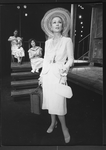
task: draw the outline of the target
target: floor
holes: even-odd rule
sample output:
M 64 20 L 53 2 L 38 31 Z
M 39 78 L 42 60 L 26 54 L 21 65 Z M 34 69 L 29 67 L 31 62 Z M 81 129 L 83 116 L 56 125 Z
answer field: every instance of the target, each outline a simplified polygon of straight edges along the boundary
M 67 99 L 68 114 L 66 116 L 66 122 L 71 136 L 71 140 L 69 144 L 65 144 L 64 141 L 63 135 L 61 129 L 59 121 L 58 123 L 58 127 L 51 134 L 47 134 L 46 131 L 50 124 L 50 117 L 47 112 L 47 111 L 42 110 L 40 115 L 36 115 L 31 113 L 30 106 L 30 98 L 29 96 L 18 98 L 14 98 L 10 97 L 10 90 L 9 79 L 5 77 L 4 81 L 2 95 L 2 145 L 5 146 L 58 146 L 67 146 L 65 145 L 72 146 L 99 146 L 103 145 L 103 120 L 102 115 L 103 108 L 102 110 L 103 105 L 102 96 L 96 93 L 90 91 L 80 86 L 70 83 L 73 90 L 73 96 L 71 99 Z
M 105 119 L 104 121 L 103 115 L 104 111 L 103 110 L 104 106 L 103 99 L 102 95 L 98 92 L 95 92 L 95 90 L 90 90 L 90 88 L 86 88 L 80 84 L 76 84 L 80 82 L 75 76 L 78 72 L 78 67 L 76 71 L 74 68 L 72 73 L 73 73 L 72 77 L 73 81 L 76 78 L 76 82 L 74 82 L 68 81 L 68 83 L 72 88 L 73 92 L 73 96 L 71 99 L 67 99 L 67 106 L 68 112 L 66 116 L 66 122 L 71 136 L 71 140 L 69 144 L 65 144 L 61 128 L 59 121 L 58 120 L 58 125 L 56 129 L 54 129 L 53 133 L 49 134 L 45 132 L 48 128 L 50 124 L 50 117 L 46 110 L 41 110 L 41 114 L 39 115 L 38 115 L 31 113 L 31 106 L 30 99 L 29 95 L 17 98 L 12 98 L 11 96 L 11 92 L 10 77 L 6 76 L 4 77 L 3 82 L 3 87 L 1 93 L 2 102 L 1 100 L 2 116 L 2 146 L 6 148 L 11 147 L 11 150 L 15 148 L 18 149 L 18 147 L 23 150 L 25 149 L 25 150 L 29 148 L 35 150 L 35 148 L 39 150 L 70 150 L 70 145 L 72 150 L 76 149 L 80 150 L 84 149 L 85 150 L 90 150 L 88 149 L 95 150 L 100 150 L 104 148 L 103 145 L 106 144 L 104 133 L 104 126 L 102 125 L 106 124 Z M 85 75 L 79 70 L 80 72 L 80 76 Z M 27 64 L 23 67 L 29 67 L 31 66 Z M 16 66 L 17 65 L 13 66 L 11 67 L 16 67 Z M 18 67 L 22 67 L 23 66 L 18 66 Z M 87 74 L 87 72 L 84 73 Z

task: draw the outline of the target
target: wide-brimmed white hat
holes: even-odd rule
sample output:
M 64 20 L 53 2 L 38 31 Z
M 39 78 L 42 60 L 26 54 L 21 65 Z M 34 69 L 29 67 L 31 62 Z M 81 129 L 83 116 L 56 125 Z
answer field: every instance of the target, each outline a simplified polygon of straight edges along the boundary
M 63 36 L 67 36 L 68 33 L 70 28 L 70 15 L 69 11 L 63 8 L 56 8 L 52 9 L 46 12 L 46 13 L 42 19 L 41 22 L 41 27 L 42 29 L 48 37 L 53 37 L 53 34 L 51 30 L 51 20 L 56 16 L 58 16 L 62 19 L 63 23 L 63 30 L 62 34 Z

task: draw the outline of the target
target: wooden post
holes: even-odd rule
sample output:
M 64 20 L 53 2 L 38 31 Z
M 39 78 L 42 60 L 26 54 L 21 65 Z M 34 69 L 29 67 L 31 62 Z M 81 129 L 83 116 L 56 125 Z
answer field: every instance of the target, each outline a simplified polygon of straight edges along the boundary
M 70 26 L 70 36 L 72 40 L 73 44 L 73 50 L 75 46 L 75 35 L 76 21 L 76 14 L 77 8 L 76 10 L 77 6 L 76 8 L 77 5 L 75 4 L 71 4 L 71 12 L 70 17 L 71 21 Z
M 19 9 L 19 35 L 21 38 L 21 6 Z
M 89 51 L 89 60 L 90 62 L 103 64 L 103 49 L 102 45 L 103 39 L 103 33 L 102 29 L 103 27 L 102 23 L 103 25 L 102 14 L 103 13 L 102 10 L 103 12 L 102 8 L 102 4 L 95 4 L 94 6 L 93 4 L 92 10 L 91 23 L 90 36 Z
M 71 8 L 70 21 L 71 21 L 70 24 L 70 36 L 73 42 L 73 14 L 74 8 L 74 4 L 71 4 Z

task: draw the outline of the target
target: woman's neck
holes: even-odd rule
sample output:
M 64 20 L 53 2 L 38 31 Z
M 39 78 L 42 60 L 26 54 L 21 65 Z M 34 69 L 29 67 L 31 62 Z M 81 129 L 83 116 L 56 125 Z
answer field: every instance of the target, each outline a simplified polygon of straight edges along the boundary
M 61 38 L 62 37 L 61 33 L 54 33 L 53 40 L 57 40 Z
M 36 48 L 36 46 L 32 46 L 32 48 Z

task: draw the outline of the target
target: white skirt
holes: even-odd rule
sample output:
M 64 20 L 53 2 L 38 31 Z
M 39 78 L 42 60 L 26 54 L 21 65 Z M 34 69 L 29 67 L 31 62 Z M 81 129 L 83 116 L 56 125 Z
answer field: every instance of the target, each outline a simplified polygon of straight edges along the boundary
M 43 58 L 36 57 L 32 59 L 31 60 L 31 66 L 34 71 L 37 69 L 38 69 L 42 68 L 43 62 Z
M 67 112 L 66 102 L 66 98 L 57 94 L 54 89 L 56 84 L 57 83 L 58 83 L 60 79 L 59 75 L 57 76 L 53 73 L 54 69 L 52 69 L 56 66 L 53 67 L 54 64 L 52 64 L 50 69 L 48 73 L 44 75 L 43 76 L 43 100 L 42 109 L 47 109 L 49 114 L 61 115 L 65 115 Z
M 18 48 L 17 46 L 13 46 L 12 49 L 12 56 L 13 54 L 15 58 L 22 57 L 26 56 L 25 55 L 25 53 L 23 47 Z

